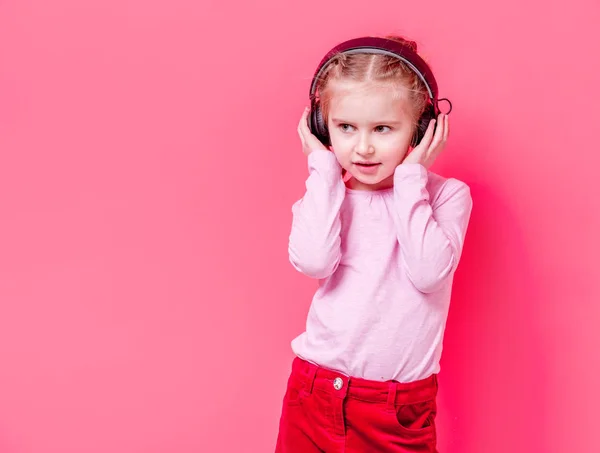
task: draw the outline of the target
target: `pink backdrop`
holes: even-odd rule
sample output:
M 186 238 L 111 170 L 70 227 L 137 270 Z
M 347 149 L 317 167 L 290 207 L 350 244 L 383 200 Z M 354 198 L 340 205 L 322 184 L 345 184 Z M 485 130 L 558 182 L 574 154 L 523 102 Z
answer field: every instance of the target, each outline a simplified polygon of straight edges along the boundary
M 315 282 L 296 273 L 286 259 L 292 203 L 303 193 L 306 168 L 295 130 L 314 68 L 325 51 L 341 40 L 363 34 L 403 33 L 417 40 L 440 80 L 441 94 L 452 99 L 451 145 L 434 170 L 469 182 L 476 202 L 461 266 L 457 275 L 442 364 L 439 427 L 441 453 L 594 453 L 600 451 L 598 432 L 600 319 L 598 163 L 600 5 L 594 0 L 553 2 L 508 0 L 493 4 L 476 0 L 413 2 L 306 1 L 292 3 L 275 0 L 249 2 L 174 0 L 2 0 L 0 4 L 0 453 L 268 452 L 273 450 L 282 396 L 292 357 L 288 342 L 301 331 Z

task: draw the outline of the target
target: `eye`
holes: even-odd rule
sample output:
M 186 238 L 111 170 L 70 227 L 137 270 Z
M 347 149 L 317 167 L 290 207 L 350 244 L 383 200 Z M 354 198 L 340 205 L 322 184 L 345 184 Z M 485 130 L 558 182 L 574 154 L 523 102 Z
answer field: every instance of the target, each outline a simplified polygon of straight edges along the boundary
M 353 130 L 353 126 L 350 125 L 345 123 L 343 123 L 339 125 L 340 130 L 343 132 L 350 132 Z
M 392 129 L 388 126 L 382 125 L 378 125 L 380 126 L 376 126 L 375 131 L 377 132 L 384 133 Z

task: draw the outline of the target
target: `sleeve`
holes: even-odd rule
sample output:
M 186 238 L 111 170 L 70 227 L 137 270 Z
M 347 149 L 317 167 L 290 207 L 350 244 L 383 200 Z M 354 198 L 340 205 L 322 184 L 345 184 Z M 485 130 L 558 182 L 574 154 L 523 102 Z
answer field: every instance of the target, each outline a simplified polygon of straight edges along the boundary
M 340 211 L 345 195 L 345 186 L 341 176 L 341 167 L 332 151 L 314 150 L 308 157 L 308 163 L 309 175 L 306 181 L 306 191 L 303 197 L 292 206 L 293 217 L 288 249 L 290 262 L 296 270 L 312 278 L 322 279 L 331 275 L 336 270 L 341 258 L 341 228 Z
M 427 171 L 421 164 L 400 164 L 394 173 L 394 200 L 395 214 L 394 219 L 401 252 L 401 260 L 412 283 L 420 292 L 429 293 L 439 290 L 455 271 L 459 261 L 472 209 L 472 200 L 469 187 L 464 183 L 455 179 L 445 180 L 432 206 L 430 202 L 430 195 L 427 189 L 428 175 Z

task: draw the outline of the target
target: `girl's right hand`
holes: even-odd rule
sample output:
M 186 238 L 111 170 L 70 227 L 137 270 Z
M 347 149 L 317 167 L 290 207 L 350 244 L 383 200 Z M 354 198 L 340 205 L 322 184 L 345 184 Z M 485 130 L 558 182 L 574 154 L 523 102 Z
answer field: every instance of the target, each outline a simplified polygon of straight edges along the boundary
M 328 148 L 325 147 L 310 130 L 308 126 L 308 121 L 309 107 L 306 107 L 303 113 L 298 126 L 298 132 L 302 145 L 303 149 L 303 153 L 307 156 L 313 151 L 319 149 L 328 151 Z
M 448 115 L 440 113 L 436 121 L 431 120 L 421 141 L 404 159 L 403 164 L 422 164 L 426 169 L 430 167 L 445 147 L 448 139 L 449 131 Z

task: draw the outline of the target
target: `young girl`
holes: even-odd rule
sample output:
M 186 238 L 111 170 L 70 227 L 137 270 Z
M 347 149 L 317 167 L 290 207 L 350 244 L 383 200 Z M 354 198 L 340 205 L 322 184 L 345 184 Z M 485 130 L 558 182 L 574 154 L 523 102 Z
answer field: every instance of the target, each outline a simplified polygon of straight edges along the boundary
M 361 38 L 337 45 L 322 61 L 311 87 L 311 108 L 304 111 L 298 129 L 309 170 L 305 195 L 292 207 L 293 219 L 289 243 L 289 260 L 298 271 L 320 281 L 308 314 L 305 332 L 291 342 L 295 356 L 284 400 L 276 452 L 330 452 L 436 452 L 436 410 L 437 376 L 454 272 L 457 268 L 472 207 L 469 187 L 456 179 L 446 179 L 427 170 L 445 146 L 449 134 L 448 115 L 439 111 L 436 82 L 426 63 L 416 54 L 416 43 L 397 37 L 385 38 Z

